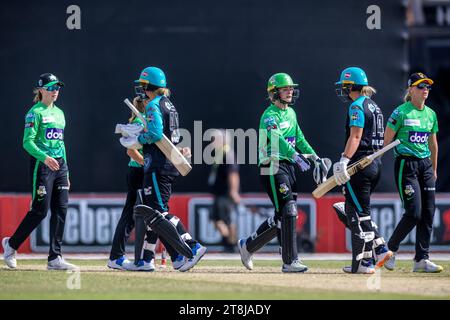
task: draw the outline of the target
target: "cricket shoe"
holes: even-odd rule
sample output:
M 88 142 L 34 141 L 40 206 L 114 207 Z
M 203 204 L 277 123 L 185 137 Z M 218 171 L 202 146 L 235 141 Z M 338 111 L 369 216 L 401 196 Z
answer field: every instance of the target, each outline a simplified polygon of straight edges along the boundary
M 122 266 L 123 266 L 124 270 L 131 271 L 136 271 L 151 272 L 155 271 L 155 268 L 154 259 L 152 259 L 148 262 L 142 259 L 137 262 L 137 264 L 131 261 L 124 262 Z
M 108 260 L 107 267 L 113 269 L 121 270 L 125 270 L 123 266 L 124 262 L 125 263 L 131 262 L 124 256 L 122 256 L 117 259 L 113 260 Z
M 185 272 L 189 270 L 197 264 L 207 251 L 207 248 L 203 246 L 198 243 L 197 242 L 194 248 L 192 248 L 193 257 L 189 259 L 187 259 L 185 263 L 178 269 L 181 272 Z
M 246 244 L 246 240 L 244 239 L 240 239 L 238 242 L 238 246 L 241 258 L 241 261 L 244 266 L 249 270 L 252 270 L 253 268 L 253 262 L 252 260 L 253 254 L 247 251 Z
M 432 262 L 428 259 L 423 259 L 418 262 L 414 261 L 413 273 L 414 272 L 418 272 L 433 273 L 437 273 L 443 271 L 443 267 Z
M 3 251 L 4 249 L 3 257 L 4 255 L 4 261 L 8 267 L 14 269 L 17 267 L 16 254 L 16 250 L 9 246 L 9 237 L 5 237 L 2 241 Z
M 48 261 L 47 268 L 49 270 L 72 270 L 79 269 L 79 267 L 65 261 L 61 256 L 56 256 L 58 257 L 50 261 Z
M 384 246 L 379 250 L 379 254 L 376 254 L 376 258 L 377 260 L 375 267 L 377 269 L 383 267 L 391 258 L 394 254 L 394 253 L 386 248 L 386 246 Z
M 396 254 L 394 251 L 392 255 L 386 262 L 385 260 L 384 267 L 388 270 L 393 271 L 395 268 L 395 264 Z
M 302 264 L 300 260 L 296 259 L 290 264 L 283 264 L 282 268 L 282 272 L 287 273 L 299 273 L 304 272 L 308 270 L 308 267 Z
M 175 270 L 179 270 L 187 261 L 186 257 L 180 254 L 179 254 L 173 262 L 172 260 L 172 265 Z
M 355 274 L 374 274 L 376 271 L 375 266 L 370 262 L 361 261 L 361 262 L 358 268 L 357 272 L 355 272 Z M 352 271 L 352 267 L 351 266 L 347 266 L 343 268 L 343 271 L 346 273 L 353 273 Z

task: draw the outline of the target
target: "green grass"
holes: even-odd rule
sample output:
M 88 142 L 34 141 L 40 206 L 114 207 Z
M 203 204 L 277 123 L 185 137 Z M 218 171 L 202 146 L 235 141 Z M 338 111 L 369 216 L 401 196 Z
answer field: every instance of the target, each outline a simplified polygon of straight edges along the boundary
M 364 281 L 368 276 L 342 274 L 338 271 L 348 262 L 340 261 L 304 261 L 311 269 L 311 273 L 292 275 L 281 275 L 279 261 L 255 261 L 256 269 L 252 272 L 243 271 L 240 261 L 202 261 L 193 271 L 186 273 L 172 272 L 136 273 L 113 271 L 103 268 L 107 261 L 97 260 L 76 260 L 72 262 L 82 267 L 81 278 L 81 290 L 68 290 L 66 283 L 70 274 L 60 271 L 36 270 L 45 267 L 46 262 L 41 260 L 19 260 L 19 266 L 26 270 L 9 270 L 5 268 L 0 268 L 0 299 L 226 299 L 347 299 L 450 299 L 448 292 L 424 295 L 419 291 L 397 293 L 393 292 L 355 291 L 340 287 L 334 288 L 334 278 L 344 284 L 348 281 Z M 436 280 L 450 282 L 450 262 L 439 262 L 446 268 L 444 272 L 437 274 L 417 274 L 410 272 L 411 261 L 398 261 L 398 268 L 393 272 L 382 271 L 383 285 L 398 281 L 405 281 L 419 287 Z M 305 282 L 312 284 L 324 282 L 324 288 L 302 287 Z M 232 279 L 236 277 L 244 279 L 256 278 L 254 282 L 242 284 Z M 278 277 L 286 283 L 267 283 L 271 277 Z M 288 285 L 291 279 L 298 282 L 298 286 Z M 218 269 L 223 266 L 223 272 Z M 87 271 L 82 270 L 89 267 Z

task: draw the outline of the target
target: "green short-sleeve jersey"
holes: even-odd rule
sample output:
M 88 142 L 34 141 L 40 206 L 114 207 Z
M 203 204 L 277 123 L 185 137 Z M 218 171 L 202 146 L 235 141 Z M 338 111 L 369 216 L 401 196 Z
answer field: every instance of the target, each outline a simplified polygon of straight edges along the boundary
M 396 147 L 394 151 L 395 156 L 412 156 L 423 159 L 429 157 L 431 153 L 429 149 L 428 140 L 429 136 L 438 132 L 438 124 L 436 114 L 432 109 L 426 106 L 421 110 L 417 109 L 412 103 L 408 101 L 395 109 L 388 120 L 387 126 L 396 132 L 396 138 L 400 140 L 401 144 Z
M 130 158 L 130 160 L 128 164 L 128 166 L 132 167 L 136 167 L 138 168 L 143 166 L 139 164 L 139 163 L 134 160 Z M 145 126 L 144 125 L 140 118 L 136 117 L 134 117 L 133 121 L 130 123 L 135 124 L 139 124 L 143 126 Z M 142 148 L 138 150 L 141 155 L 143 155 L 143 150 Z M 142 115 L 145 119 L 145 114 L 142 113 Z
M 23 147 L 33 157 L 42 162 L 49 156 L 55 158 L 64 158 L 67 163 L 64 139 L 64 131 L 66 123 L 63 111 L 55 105 L 49 107 L 39 101 L 28 111 L 25 117 L 25 126 L 23 140 Z
M 273 160 L 287 160 L 293 162 L 292 156 L 297 151 L 304 154 L 315 154 L 315 152 L 306 140 L 298 124 L 296 114 L 293 108 L 289 107 L 283 110 L 272 104 L 265 110 L 260 120 L 259 127 L 259 164 L 266 164 Z

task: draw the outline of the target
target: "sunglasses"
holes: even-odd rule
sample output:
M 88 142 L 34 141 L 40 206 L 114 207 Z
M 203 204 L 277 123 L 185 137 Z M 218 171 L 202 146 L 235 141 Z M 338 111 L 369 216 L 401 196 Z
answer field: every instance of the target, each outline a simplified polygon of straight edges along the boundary
M 61 87 L 58 85 L 51 85 L 53 86 L 45 87 L 43 88 L 47 91 L 53 92 L 51 91 L 59 91 Z
M 426 88 L 427 90 L 431 90 L 431 85 L 427 84 L 422 82 L 421 84 L 420 82 L 417 86 L 418 89 L 422 89 Z

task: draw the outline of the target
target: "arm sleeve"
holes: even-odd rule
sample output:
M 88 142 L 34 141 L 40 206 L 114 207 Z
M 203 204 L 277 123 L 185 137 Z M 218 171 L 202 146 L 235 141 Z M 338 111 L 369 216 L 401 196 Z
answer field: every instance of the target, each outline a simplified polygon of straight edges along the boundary
M 365 118 L 364 113 L 360 106 L 356 105 L 357 104 L 352 104 L 349 109 L 349 126 L 352 127 L 357 127 L 364 128 Z
M 305 138 L 303 133 L 298 124 L 297 123 L 296 134 L 296 149 L 297 149 L 303 154 L 316 154 L 312 147 L 311 146 L 307 141 Z
M 40 148 L 36 145 L 35 140 L 37 132 L 40 122 L 40 116 L 41 115 L 31 112 L 26 115 L 25 121 L 25 125 L 23 141 L 23 147 L 28 153 L 39 161 L 44 162 L 47 156 Z
M 402 124 L 402 116 L 401 112 L 397 109 L 395 109 L 389 118 L 387 124 L 387 126 L 393 130 L 396 133 L 401 126 Z
M 158 108 L 153 106 L 149 106 L 146 113 L 147 117 L 147 132 L 142 133 L 138 138 L 139 143 L 144 144 L 149 144 L 154 143 L 162 139 L 163 132 L 163 128 L 162 117 L 161 113 Z
M 262 119 L 266 132 L 269 142 L 278 141 L 278 145 L 279 153 L 291 157 L 295 154 L 295 150 L 285 139 L 279 129 L 279 124 L 274 116 L 269 116 Z

